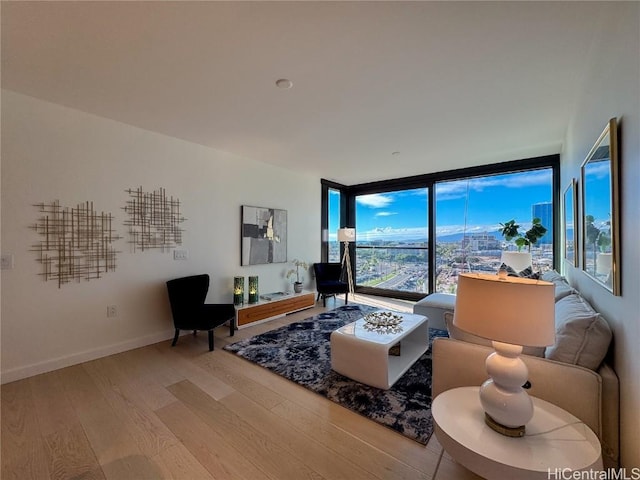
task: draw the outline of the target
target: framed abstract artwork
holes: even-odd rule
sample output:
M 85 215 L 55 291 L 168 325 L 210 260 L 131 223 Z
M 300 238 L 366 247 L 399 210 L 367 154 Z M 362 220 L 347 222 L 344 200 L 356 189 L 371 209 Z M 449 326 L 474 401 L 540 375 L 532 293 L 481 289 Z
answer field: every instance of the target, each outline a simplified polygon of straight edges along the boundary
M 287 210 L 242 205 L 241 210 L 241 266 L 277 263 L 283 263 L 287 261 Z

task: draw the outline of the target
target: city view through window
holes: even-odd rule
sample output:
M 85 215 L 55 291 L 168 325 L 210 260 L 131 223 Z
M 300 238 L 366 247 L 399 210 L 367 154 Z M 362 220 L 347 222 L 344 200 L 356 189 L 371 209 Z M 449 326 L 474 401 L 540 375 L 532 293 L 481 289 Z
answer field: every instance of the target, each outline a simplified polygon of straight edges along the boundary
M 547 229 L 547 234 L 531 248 L 534 271 L 545 271 L 553 267 L 553 246 L 552 168 L 435 183 L 436 292 L 455 293 L 458 274 L 464 272 L 497 272 L 502 250 L 517 250 L 514 241 L 508 242 L 501 235 L 501 224 L 513 219 L 520 225 L 521 234 L 531 227 L 532 219 L 538 217 Z M 422 188 L 356 196 L 356 232 L 355 281 L 357 285 L 409 292 L 428 293 L 429 258 L 428 249 L 428 188 Z M 335 225 L 339 225 L 339 209 L 330 207 L 329 253 L 331 261 L 340 261 Z

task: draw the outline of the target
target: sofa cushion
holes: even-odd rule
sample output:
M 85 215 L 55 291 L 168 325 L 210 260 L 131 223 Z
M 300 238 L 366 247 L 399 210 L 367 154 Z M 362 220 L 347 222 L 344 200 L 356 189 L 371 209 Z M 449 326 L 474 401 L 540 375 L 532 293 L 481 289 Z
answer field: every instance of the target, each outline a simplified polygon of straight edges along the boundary
M 571 294 L 577 293 L 577 291 L 570 286 L 567 281 L 565 277 L 561 275 L 555 270 L 551 270 L 542 274 L 540 278 L 541 280 L 549 282 L 554 283 L 555 289 L 555 302 Z
M 556 340 L 554 345 L 546 349 L 545 356 L 550 359 L 566 363 L 579 365 L 596 371 L 606 355 L 613 334 L 607 322 L 578 294 L 572 293 L 557 301 L 555 307 Z
M 467 332 L 459 328 L 453 324 L 453 312 L 448 311 L 444 313 L 445 321 L 450 338 L 463 341 L 470 343 L 492 347 L 492 341 Z M 527 346 L 523 348 L 523 354 L 539 357 L 544 357 L 545 351 L 545 347 L 533 347 Z
M 554 283 L 559 280 L 565 282 L 566 282 L 566 278 L 558 273 L 558 272 L 554 270 L 549 270 L 551 271 L 544 272 L 541 276 L 541 280 Z
M 557 281 L 553 282 L 555 287 L 555 302 L 557 302 L 561 299 L 569 295 L 578 293 L 577 291 L 570 286 L 567 282 L 563 281 Z

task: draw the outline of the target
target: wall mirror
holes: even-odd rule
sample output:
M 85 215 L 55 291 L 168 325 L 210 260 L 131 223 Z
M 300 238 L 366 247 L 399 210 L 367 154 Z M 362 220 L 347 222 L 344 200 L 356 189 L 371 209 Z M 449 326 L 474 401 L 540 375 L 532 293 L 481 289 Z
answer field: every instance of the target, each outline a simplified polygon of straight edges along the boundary
M 581 165 L 582 203 L 582 268 L 585 273 L 601 284 L 615 295 L 621 295 L 620 274 L 619 211 L 619 179 L 617 119 L 612 118 Z
M 577 206 L 577 182 L 573 178 L 564 191 L 563 198 L 563 234 L 564 238 L 563 251 L 563 258 L 570 264 L 578 267 L 578 258 L 577 239 L 578 235 Z

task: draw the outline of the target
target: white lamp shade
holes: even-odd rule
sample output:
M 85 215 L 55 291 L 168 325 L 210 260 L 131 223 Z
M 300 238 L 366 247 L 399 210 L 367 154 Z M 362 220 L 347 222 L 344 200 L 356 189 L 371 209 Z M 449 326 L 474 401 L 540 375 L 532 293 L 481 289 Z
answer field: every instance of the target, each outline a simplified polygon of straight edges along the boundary
M 531 266 L 532 266 L 532 257 L 531 253 L 527 252 L 507 251 L 502 251 L 501 262 L 513 268 L 516 272 L 520 272 Z
M 463 330 L 489 340 L 523 346 L 547 346 L 555 343 L 555 321 L 554 284 L 547 282 L 517 277 L 500 277 L 495 275 L 466 273 L 458 275 L 458 281 L 453 324 Z
M 340 228 L 337 232 L 337 237 L 339 242 L 354 242 L 355 240 L 356 233 L 355 228 Z

